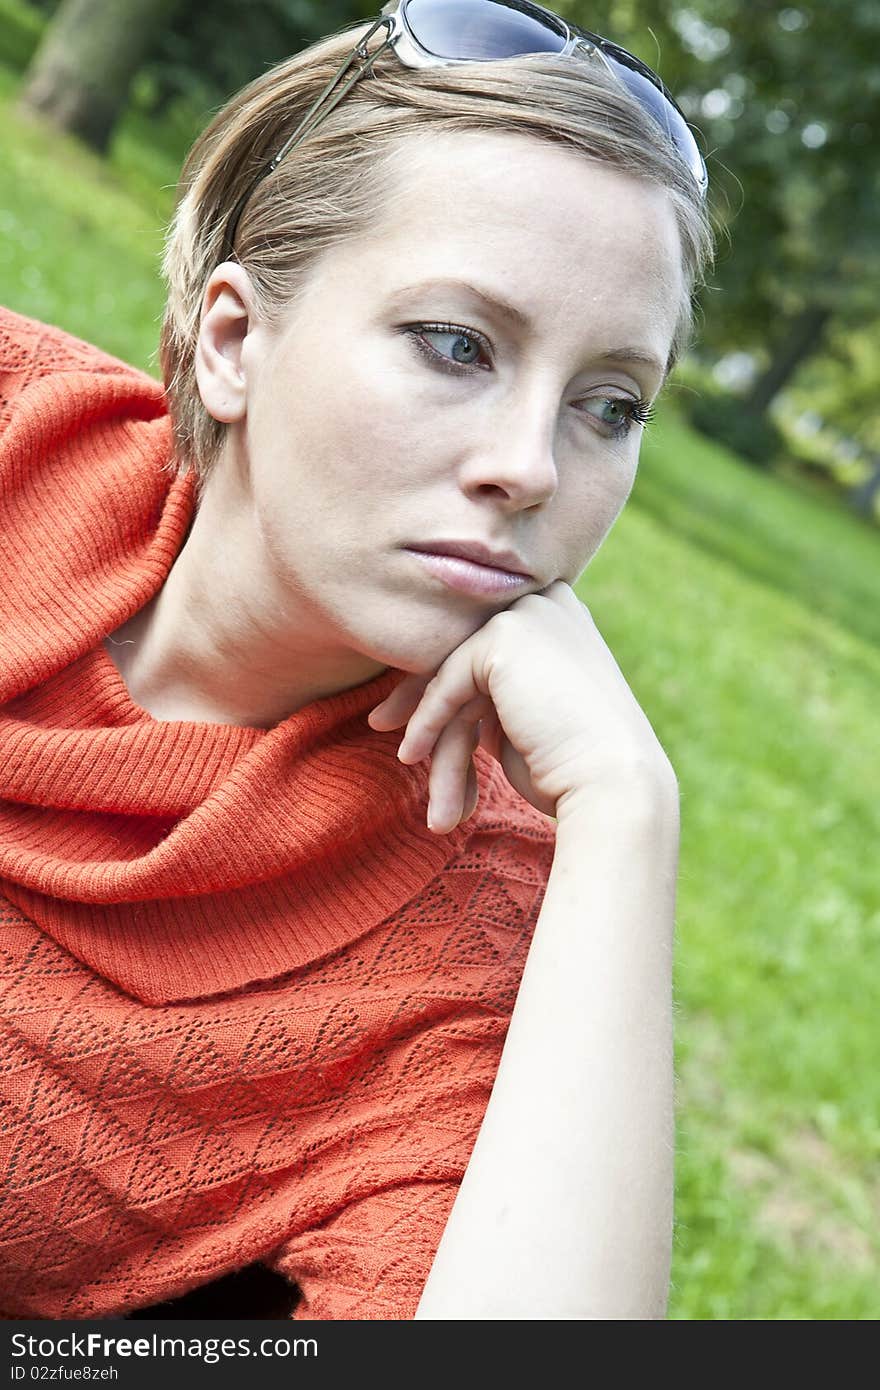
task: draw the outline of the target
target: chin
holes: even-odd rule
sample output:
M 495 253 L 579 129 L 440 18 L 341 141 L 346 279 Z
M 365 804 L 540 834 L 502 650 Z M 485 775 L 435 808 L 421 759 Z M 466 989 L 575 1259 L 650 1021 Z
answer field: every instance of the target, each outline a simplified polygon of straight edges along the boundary
M 437 622 L 436 617 L 433 622 L 415 622 L 404 630 L 402 626 L 390 631 L 371 634 L 367 641 L 363 639 L 356 644 L 364 656 L 382 665 L 416 675 L 433 674 L 447 657 L 487 620 L 483 616 L 469 624 L 450 618 L 447 623 Z

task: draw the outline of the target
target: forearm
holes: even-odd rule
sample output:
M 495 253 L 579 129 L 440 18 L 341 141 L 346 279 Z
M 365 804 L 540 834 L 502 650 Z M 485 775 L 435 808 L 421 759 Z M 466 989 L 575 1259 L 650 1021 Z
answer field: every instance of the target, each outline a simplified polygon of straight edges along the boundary
M 674 1146 L 672 1009 L 672 945 L 678 842 L 678 802 L 674 781 L 660 777 L 656 784 L 592 799 L 560 818 L 554 861 L 489 1105 L 418 1309 L 418 1319 L 651 1319 L 665 1316 L 672 1239 Z

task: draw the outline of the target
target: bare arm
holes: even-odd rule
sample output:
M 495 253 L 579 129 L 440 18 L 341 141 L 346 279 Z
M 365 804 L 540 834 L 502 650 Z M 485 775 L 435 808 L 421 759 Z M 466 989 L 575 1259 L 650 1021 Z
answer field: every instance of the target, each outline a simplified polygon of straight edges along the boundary
M 416 1315 L 434 1319 L 655 1319 L 665 1317 L 671 1255 L 674 1151 L 671 968 L 678 819 L 676 791 L 671 779 L 666 783 L 625 786 L 570 811 L 559 824 L 556 855 L 489 1106 Z
M 431 755 L 429 823 L 442 834 L 473 807 L 477 790 L 470 763 L 475 721 L 480 720 L 480 741 L 501 763 L 510 782 L 538 809 L 558 817 L 555 856 L 487 1111 L 415 1316 L 438 1319 L 657 1319 L 665 1316 L 672 1237 L 673 1163 L 672 946 L 679 821 L 677 783 L 664 752 L 589 614 L 566 584 L 559 582 L 496 615 L 448 657 L 427 685 L 410 677 L 370 716 L 376 727 L 408 726 L 398 754 L 407 763 Z

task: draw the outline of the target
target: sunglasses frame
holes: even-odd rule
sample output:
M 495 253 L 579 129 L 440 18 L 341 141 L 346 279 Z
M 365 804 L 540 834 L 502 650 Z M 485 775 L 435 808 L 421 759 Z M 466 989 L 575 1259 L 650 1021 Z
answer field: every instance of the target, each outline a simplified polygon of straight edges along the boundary
M 416 68 L 451 66 L 478 59 L 460 59 L 433 54 L 420 43 L 407 22 L 406 16 L 409 0 L 389 0 L 377 18 L 312 104 L 292 133 L 268 163 L 263 166 L 234 206 L 224 230 L 220 262 L 234 257 L 234 241 L 241 215 L 255 188 L 273 172 L 291 150 L 305 139 L 330 113 L 361 78 L 369 75 L 376 60 L 390 47 L 405 66 Z M 578 51 L 588 58 L 598 57 L 616 80 L 626 86 L 626 79 L 615 70 L 619 67 L 634 72 L 647 80 L 681 119 L 685 129 L 690 130 L 684 114 L 657 74 L 628 51 L 608 40 L 572 25 L 554 13 L 530 2 L 529 9 L 547 20 L 546 27 L 564 42 L 560 49 L 546 51 L 562 57 Z M 694 139 L 693 145 L 700 164 L 700 174 L 691 163 L 691 172 L 703 197 L 706 193 L 708 177 L 704 160 Z M 382 29 L 386 30 L 384 38 L 371 52 L 368 43 Z M 358 21 L 348 28 L 359 28 L 363 21 Z M 648 111 L 656 123 L 660 124 L 653 112 Z

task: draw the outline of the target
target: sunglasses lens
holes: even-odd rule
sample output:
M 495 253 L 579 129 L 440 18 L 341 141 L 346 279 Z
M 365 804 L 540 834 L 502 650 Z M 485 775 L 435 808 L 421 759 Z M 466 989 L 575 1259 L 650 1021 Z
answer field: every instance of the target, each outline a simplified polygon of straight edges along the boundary
M 438 58 L 456 61 L 486 61 L 535 53 L 562 53 L 570 39 L 568 27 L 551 12 L 523 0 L 405 0 L 399 9 L 413 37 L 423 50 Z M 659 125 L 689 167 L 702 192 L 706 190 L 708 179 L 705 164 L 689 125 L 672 100 L 657 86 L 658 81 L 639 60 L 610 42 L 573 25 L 573 31 L 598 50 L 609 69 Z
M 564 27 L 552 15 L 527 3 L 502 4 L 487 0 L 408 0 L 403 7 L 405 20 L 417 42 L 434 56 L 451 59 L 483 61 L 534 53 L 563 51 L 568 37 Z
M 639 104 L 650 114 L 671 141 L 690 168 L 695 180 L 704 188 L 708 180 L 704 163 L 692 132 L 684 117 L 649 77 L 633 66 L 610 53 L 606 50 L 603 54 L 605 61 Z

